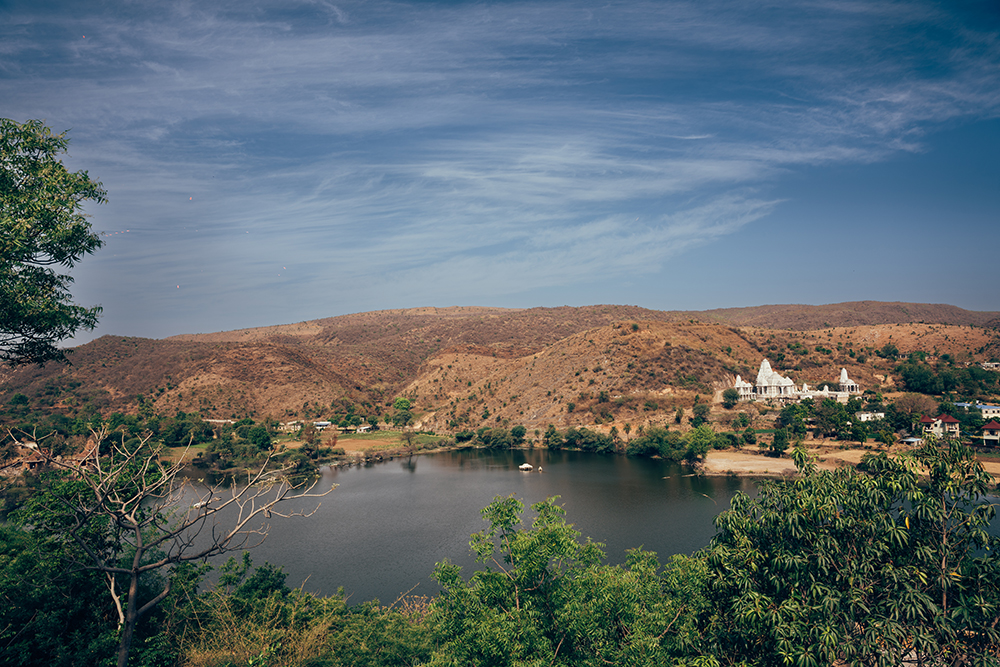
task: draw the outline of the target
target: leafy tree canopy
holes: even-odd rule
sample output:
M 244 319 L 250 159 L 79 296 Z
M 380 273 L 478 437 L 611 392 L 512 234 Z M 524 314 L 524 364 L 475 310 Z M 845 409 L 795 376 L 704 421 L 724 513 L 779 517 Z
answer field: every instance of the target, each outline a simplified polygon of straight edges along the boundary
M 724 390 L 722 395 L 723 401 L 723 406 L 727 409 L 733 409 L 739 400 L 739 392 L 734 388 L 729 388 Z
M 680 556 L 661 580 L 656 554 L 633 549 L 625 566 L 603 566 L 602 544 L 579 540 L 581 534 L 565 521 L 563 509 L 551 498 L 531 506 L 537 517 L 527 529 L 521 527 L 522 503 L 513 497 L 498 497 L 481 514 L 490 527 L 472 536 L 470 545 L 487 569 L 476 572 L 469 582 L 464 581 L 458 567 L 447 562 L 439 563 L 434 576 L 445 590 L 433 603 L 433 618 L 440 642 L 430 666 L 482 665 L 527 667 L 537 665 L 645 665 L 668 664 L 697 640 L 696 612 L 703 608 L 701 563 Z M 664 588 L 675 594 L 664 596 Z
M 85 255 L 92 253 L 103 245 L 82 211 L 85 201 L 105 202 L 106 192 L 83 171 L 70 173 L 57 157 L 65 151 L 68 144 L 65 134 L 54 134 L 40 121 L 32 120 L 22 123 L 0 118 L 0 360 L 13 365 L 65 361 L 64 353 L 56 347 L 57 343 L 83 329 L 91 329 L 96 325 L 100 307 L 84 308 L 73 303 L 69 289 L 73 279 L 54 270 L 54 266 L 71 268 Z
M 707 618 L 705 653 L 729 665 L 901 665 L 993 665 L 1000 642 L 1000 539 L 987 531 L 995 512 L 987 494 L 995 489 L 991 478 L 967 449 L 954 441 L 940 446 L 930 440 L 911 456 L 893 460 L 882 454 L 864 459 L 862 469 L 817 470 L 800 448 L 792 454 L 803 475 L 788 482 L 764 482 L 756 499 L 737 493 L 731 508 L 716 519 L 718 532 L 706 554 L 714 612 Z

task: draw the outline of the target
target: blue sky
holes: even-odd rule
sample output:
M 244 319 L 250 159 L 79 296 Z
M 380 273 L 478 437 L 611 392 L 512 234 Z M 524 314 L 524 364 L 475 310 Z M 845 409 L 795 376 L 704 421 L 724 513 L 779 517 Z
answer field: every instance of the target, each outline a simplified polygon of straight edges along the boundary
M 784 2 L 416 2 L 238 1 L 81 3 L 0 1 L 0 117 L 44 119 L 54 130 L 70 130 L 70 168 L 87 170 L 107 187 L 110 203 L 87 210 L 108 244 L 75 268 L 77 301 L 104 306 L 102 324 L 78 343 L 104 333 L 153 337 L 284 323 L 354 312 L 404 307 L 467 305 L 522 307 L 617 303 L 660 309 L 700 309 L 780 303 L 829 303 L 864 299 L 948 303 L 976 310 L 1000 310 L 1000 6 L 995 2 L 788 1 Z

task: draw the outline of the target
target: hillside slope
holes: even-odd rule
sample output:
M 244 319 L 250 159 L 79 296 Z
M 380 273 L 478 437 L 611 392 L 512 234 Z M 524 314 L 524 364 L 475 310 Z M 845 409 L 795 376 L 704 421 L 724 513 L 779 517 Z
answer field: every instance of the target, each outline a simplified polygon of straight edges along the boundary
M 716 320 L 735 325 L 779 329 L 808 330 L 825 328 L 904 323 L 918 323 L 987 326 L 998 317 L 998 313 L 969 311 L 950 305 L 889 302 L 861 301 L 816 306 L 798 305 L 770 305 L 742 308 L 719 309 L 702 311 L 701 316 L 710 320 Z
M 355 314 L 294 324 L 226 332 L 178 336 L 162 340 L 106 336 L 71 351 L 71 365 L 0 370 L 0 402 L 22 392 L 42 408 L 70 415 L 151 410 L 167 415 L 179 409 L 212 418 L 269 415 L 281 420 L 320 416 L 351 403 L 366 413 L 379 413 L 403 392 L 416 400 L 418 418 L 425 429 L 450 430 L 507 422 L 532 426 L 656 421 L 678 407 L 690 407 L 697 393 L 706 398 L 729 386 L 736 374 L 753 377 L 763 356 L 798 383 L 832 383 L 843 366 L 865 387 L 893 387 L 892 365 L 872 353 L 890 342 L 903 353 L 917 349 L 973 362 L 999 356 L 998 331 L 977 325 L 997 316 L 993 313 L 974 313 L 947 306 L 860 302 L 827 306 L 767 306 L 696 313 L 653 311 L 632 306 L 605 306 L 517 309 L 475 308 L 424 308 Z M 894 321 L 911 315 L 925 321 L 920 325 Z M 803 328 L 820 320 L 825 328 Z M 953 318 L 950 324 L 929 323 Z

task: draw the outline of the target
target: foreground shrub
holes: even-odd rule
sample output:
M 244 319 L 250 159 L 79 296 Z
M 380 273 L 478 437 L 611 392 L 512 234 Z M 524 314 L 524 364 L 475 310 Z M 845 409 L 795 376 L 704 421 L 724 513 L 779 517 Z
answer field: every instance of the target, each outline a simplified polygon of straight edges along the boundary
M 348 607 L 342 593 L 326 597 L 314 596 L 299 589 L 290 591 L 284 584 L 284 575 L 279 569 L 266 565 L 250 573 L 250 559 L 245 554 L 243 564 L 234 568 L 232 561 L 215 589 L 199 597 L 182 631 L 183 664 L 190 667 L 220 667 L 232 665 L 267 665 L 271 667 L 335 667 L 351 665 L 366 665 L 390 667 L 421 664 L 430 656 L 429 632 L 426 627 L 426 605 L 405 600 L 398 607 L 383 607 L 376 601 Z
M 952 441 L 939 448 L 930 438 L 924 448 L 898 460 L 881 455 L 864 459 L 861 469 L 818 470 L 799 448 L 794 454 L 802 476 L 788 482 L 764 482 L 756 499 L 739 493 L 717 521 L 718 532 L 706 554 L 713 611 L 706 623 L 706 643 L 702 650 L 727 665 L 901 665 L 996 665 L 1000 644 L 1000 538 L 986 532 L 995 513 L 989 493 L 996 489 L 992 479 L 964 446 Z
M 579 539 L 579 533 L 564 521 L 564 511 L 551 499 L 531 506 L 537 515 L 530 529 L 519 528 L 523 504 L 512 497 L 498 498 L 482 512 L 490 528 L 474 535 L 471 543 L 479 561 L 488 565 L 465 582 L 458 566 L 439 562 L 434 576 L 445 589 L 433 603 L 432 617 L 440 644 L 434 652 L 430 665 L 481 665 L 504 666 L 551 665 L 641 665 L 668 664 L 671 658 L 684 654 L 697 637 L 696 615 L 704 599 L 696 589 L 704 579 L 682 561 L 675 567 L 689 570 L 688 576 L 674 577 L 674 584 L 685 586 L 686 598 L 664 596 L 656 555 L 651 552 L 632 550 L 624 567 L 603 565 L 602 545 Z

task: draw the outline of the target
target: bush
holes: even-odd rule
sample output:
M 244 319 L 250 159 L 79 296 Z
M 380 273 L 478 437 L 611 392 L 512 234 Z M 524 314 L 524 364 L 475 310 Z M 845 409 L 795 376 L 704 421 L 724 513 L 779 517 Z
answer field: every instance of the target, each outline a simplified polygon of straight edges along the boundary
M 671 432 L 664 428 L 654 427 L 646 431 L 646 433 L 630 441 L 626 449 L 626 454 L 632 456 L 648 457 L 657 456 L 669 461 L 679 461 L 683 459 L 688 448 L 684 438 L 680 433 Z
M 727 409 L 731 409 L 736 406 L 739 400 L 739 392 L 734 388 L 729 388 L 724 390 L 722 395 L 723 401 L 723 407 Z
M 576 429 L 572 428 L 567 430 L 563 437 L 563 446 L 567 448 L 574 448 L 586 451 L 601 453 L 609 453 L 614 451 L 614 441 L 611 436 L 598 433 L 585 428 Z
M 461 577 L 460 568 L 445 561 L 437 565 L 434 576 L 444 590 L 433 606 L 440 640 L 430 665 L 489 665 L 495 667 L 538 665 L 670 665 L 698 639 L 696 611 L 707 607 L 703 591 L 706 570 L 695 559 L 674 559 L 662 579 L 658 574 L 659 565 L 653 553 L 632 549 L 624 566 L 604 566 L 601 545 L 580 540 L 580 533 L 564 520 L 565 512 L 550 499 L 531 506 L 537 515 L 529 528 L 520 527 L 523 504 L 512 497 L 499 497 L 482 512 L 490 527 L 472 536 L 471 544 L 479 562 L 492 565 L 474 573 L 468 583 Z M 664 597 L 664 587 L 674 594 Z
M 988 494 L 996 485 L 968 449 L 951 442 L 942 449 L 931 439 L 907 461 L 868 455 L 860 469 L 818 470 L 801 449 L 792 454 L 802 475 L 791 480 L 763 482 L 755 499 L 739 492 L 716 522 L 718 532 L 706 552 L 712 608 L 703 618 L 712 655 L 724 665 L 857 664 L 991 665 L 1000 645 L 1000 633 L 994 624 L 1000 604 L 1000 539 L 986 531 L 995 513 Z

